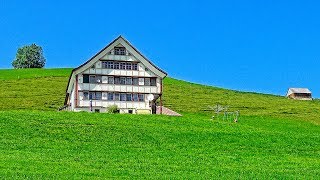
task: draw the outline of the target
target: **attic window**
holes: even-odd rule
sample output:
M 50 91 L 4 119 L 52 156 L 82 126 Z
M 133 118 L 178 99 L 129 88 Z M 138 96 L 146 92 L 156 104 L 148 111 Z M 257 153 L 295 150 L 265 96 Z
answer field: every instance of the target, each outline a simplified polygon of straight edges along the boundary
M 125 47 L 115 47 L 114 50 L 114 54 L 117 55 L 126 55 L 126 51 Z
M 138 65 L 139 64 L 136 63 L 132 64 L 132 70 L 138 70 Z

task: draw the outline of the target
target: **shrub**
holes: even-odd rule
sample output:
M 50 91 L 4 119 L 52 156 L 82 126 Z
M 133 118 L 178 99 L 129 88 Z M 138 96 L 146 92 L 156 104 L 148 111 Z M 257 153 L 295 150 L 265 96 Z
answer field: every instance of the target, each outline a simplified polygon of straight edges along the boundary
M 107 109 L 107 113 L 113 114 L 118 113 L 119 113 L 119 110 L 117 105 L 110 105 L 112 106 L 108 106 Z

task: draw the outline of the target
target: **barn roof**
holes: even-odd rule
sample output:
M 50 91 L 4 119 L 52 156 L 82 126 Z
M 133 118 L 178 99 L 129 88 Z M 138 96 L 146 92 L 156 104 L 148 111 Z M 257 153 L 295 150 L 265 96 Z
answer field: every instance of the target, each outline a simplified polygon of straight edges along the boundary
M 292 94 L 298 93 L 307 94 L 311 94 L 311 91 L 307 88 L 289 88 L 287 93 L 287 97 L 288 96 Z

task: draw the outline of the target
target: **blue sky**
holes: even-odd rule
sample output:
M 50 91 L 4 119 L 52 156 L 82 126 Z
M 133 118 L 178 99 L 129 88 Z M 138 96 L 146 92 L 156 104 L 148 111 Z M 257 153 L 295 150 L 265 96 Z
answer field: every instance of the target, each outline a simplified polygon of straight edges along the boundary
M 172 77 L 189 81 L 238 90 L 259 92 L 284 95 L 288 87 L 309 87 L 316 97 L 320 97 L 319 71 L 320 49 L 320 10 L 320 1 L 301 1 L 295 0 L 243 1 L 187 1 L 103 1 L 22 1 L 12 0 L 0 2 L 0 68 L 10 68 L 18 48 L 28 44 L 35 43 L 43 47 L 45 56 L 47 60 L 46 68 L 61 67 L 76 67 L 83 63 L 115 38 L 121 34 L 127 39 L 154 63 L 167 72 Z

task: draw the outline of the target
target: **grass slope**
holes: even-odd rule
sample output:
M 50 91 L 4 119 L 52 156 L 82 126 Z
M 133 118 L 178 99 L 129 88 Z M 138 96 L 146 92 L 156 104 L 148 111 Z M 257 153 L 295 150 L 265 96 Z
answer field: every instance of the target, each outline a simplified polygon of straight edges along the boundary
M 262 179 L 273 178 L 277 179 L 288 178 L 294 178 L 307 179 L 319 177 L 320 173 L 319 130 L 318 126 L 306 122 L 282 121 L 272 118 L 264 118 L 248 117 L 242 122 L 237 124 L 220 121 L 213 121 L 205 116 L 188 114 L 183 117 L 115 115 L 101 114 L 58 112 L 6 111 L 8 112 L 0 112 L 0 176 L 5 177 L 19 178 L 23 177 L 36 178 L 104 178 L 108 177 L 129 178 L 177 178 L 181 179 L 190 178 L 258 178 Z
M 71 69 L 19 69 L 17 70 L 0 70 L 0 109 L 4 110 L 19 109 L 47 110 L 56 111 L 59 107 L 63 106 L 65 96 L 65 92 L 68 81 L 69 76 L 71 72 Z
M 116 178 L 221 178 L 228 179 L 232 178 L 315 179 L 320 176 L 320 138 L 319 101 L 306 102 L 289 100 L 283 97 L 278 96 L 239 92 L 195 84 L 168 78 L 164 82 L 164 102 L 166 106 L 183 113 L 183 117 L 96 114 L 85 113 L 57 112 L 57 108 L 63 105 L 66 85 L 71 69 L 30 69 L 28 70 L 0 70 L 0 176 L 7 178 Z M 220 120 L 210 120 L 210 112 L 205 111 L 208 105 L 219 104 L 230 106 L 230 110 L 240 110 L 242 115 L 239 124 Z

